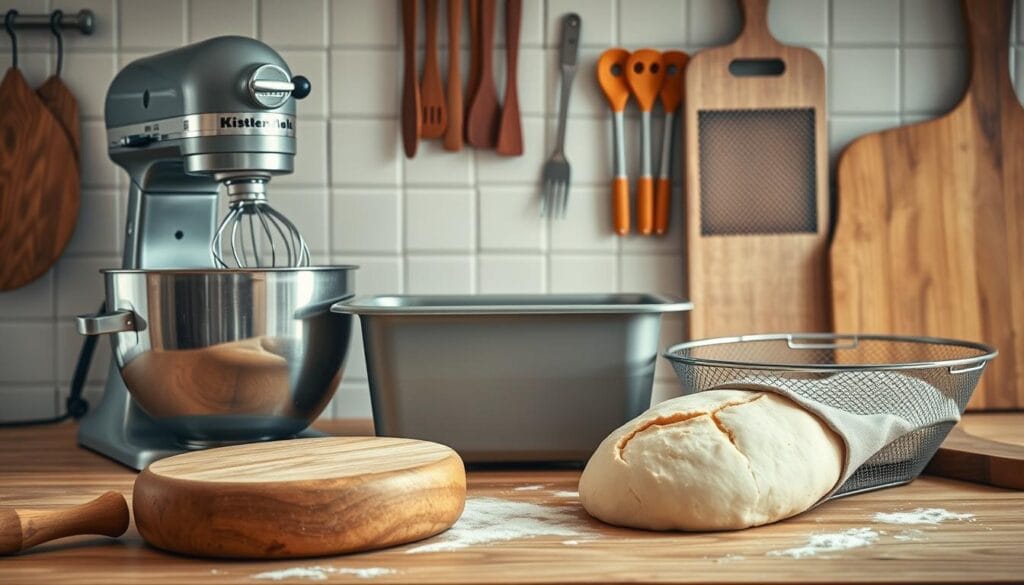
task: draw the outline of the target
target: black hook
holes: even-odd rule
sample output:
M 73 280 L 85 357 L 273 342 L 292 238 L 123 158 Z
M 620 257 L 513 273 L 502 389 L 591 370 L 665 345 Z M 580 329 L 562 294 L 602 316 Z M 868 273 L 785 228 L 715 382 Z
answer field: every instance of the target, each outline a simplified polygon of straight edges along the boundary
M 64 52 L 62 33 L 60 31 L 60 23 L 64 13 L 59 9 L 53 11 L 50 17 L 50 28 L 57 40 L 57 54 L 56 77 L 60 77 L 61 73 L 62 73 Z
M 4 26 L 11 39 L 12 49 L 12 68 L 18 68 L 18 63 L 17 40 L 14 30 L 14 20 L 18 13 L 18 11 L 14 9 L 7 10 L 4 20 Z

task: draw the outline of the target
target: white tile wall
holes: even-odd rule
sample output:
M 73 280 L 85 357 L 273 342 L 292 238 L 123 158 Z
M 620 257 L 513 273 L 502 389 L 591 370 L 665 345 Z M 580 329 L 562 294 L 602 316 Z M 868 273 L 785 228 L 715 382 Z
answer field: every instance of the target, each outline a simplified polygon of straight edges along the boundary
M 611 234 L 607 188 L 610 132 L 604 100 L 594 80 L 593 63 L 608 45 L 693 50 L 728 42 L 740 29 L 739 10 L 730 0 L 524 0 L 518 85 L 527 153 L 512 159 L 481 151 L 446 152 L 436 143 L 421 144 L 418 157 L 408 161 L 401 154 L 398 120 L 401 56 L 398 0 L 5 0 L 0 7 L 28 11 L 93 9 L 97 16 L 96 35 L 85 37 L 69 32 L 64 78 L 79 97 L 83 119 L 83 204 L 77 232 L 59 264 L 34 284 L 0 295 L 0 420 L 53 415 L 61 407 L 80 342 L 70 323 L 74 314 L 96 310 L 103 291 L 98 269 L 119 264 L 126 181 L 105 155 L 102 100 L 111 78 L 126 62 L 157 51 L 222 34 L 257 35 L 280 50 L 294 70 L 312 79 L 315 93 L 300 104 L 299 151 L 295 174 L 277 179 L 276 204 L 304 230 L 317 259 L 360 265 L 356 286 L 360 293 L 680 291 L 683 279 L 680 189 L 676 193 L 671 232 L 665 238 L 617 237 Z M 830 151 L 833 159 L 849 141 L 864 133 L 934 117 L 955 103 L 965 83 L 964 37 L 957 0 L 771 0 L 768 23 L 781 41 L 811 47 L 823 58 L 829 75 Z M 558 81 L 555 65 L 560 15 L 572 9 L 583 16 L 581 66 L 573 90 L 567 148 L 574 175 L 568 220 L 555 222 L 538 217 L 537 176 L 553 137 Z M 361 340 L 356 332 L 345 378 L 328 415 L 351 416 L 370 412 Z M 31 83 L 38 84 L 50 74 L 52 42 L 45 33 L 22 33 L 21 65 Z M 1019 41 L 1024 18 L 1019 9 L 1015 19 L 1013 66 L 1018 84 L 1024 82 L 1024 48 Z M 494 58 L 499 92 L 504 88 L 504 24 L 499 10 Z M 104 343 L 89 378 L 91 395 L 101 389 L 109 350 Z M 654 395 L 667 398 L 677 392 L 669 371 L 660 367 Z M 634 115 L 627 122 L 630 169 L 636 168 L 637 125 Z M 665 320 L 663 344 L 681 338 L 682 320 Z M 462 33 L 463 68 L 468 67 L 466 25 Z M 0 64 L 9 58 L 7 39 L 0 41 Z M 444 25 L 440 45 L 448 45 Z

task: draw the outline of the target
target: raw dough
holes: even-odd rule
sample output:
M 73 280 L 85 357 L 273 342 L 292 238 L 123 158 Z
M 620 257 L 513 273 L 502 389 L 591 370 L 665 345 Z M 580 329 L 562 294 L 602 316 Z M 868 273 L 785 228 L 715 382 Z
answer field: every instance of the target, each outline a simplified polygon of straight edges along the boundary
M 663 402 L 613 432 L 600 445 L 587 464 L 579 484 L 580 501 L 591 515 L 611 524 L 657 530 L 716 530 L 739 529 L 770 523 L 805 511 L 831 490 L 840 478 L 844 457 L 844 443 L 838 435 L 817 418 L 788 399 L 774 393 L 738 390 L 711 390 Z

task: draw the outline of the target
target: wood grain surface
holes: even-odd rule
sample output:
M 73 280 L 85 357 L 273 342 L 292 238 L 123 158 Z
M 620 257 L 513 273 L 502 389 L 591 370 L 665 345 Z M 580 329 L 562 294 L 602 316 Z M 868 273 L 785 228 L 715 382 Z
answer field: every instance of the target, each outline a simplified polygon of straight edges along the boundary
M 979 341 L 995 346 L 1001 354 L 989 364 L 968 408 L 975 409 L 1024 409 L 1024 154 L 1024 111 L 1018 102 L 1010 78 L 1008 56 L 1012 0 L 972 0 L 963 3 L 970 42 L 970 81 L 965 94 L 953 111 L 940 118 L 858 138 L 842 153 L 837 170 L 837 224 L 831 251 L 832 306 L 836 331 L 940 336 Z
M 745 25 L 739 37 L 730 45 L 701 51 L 691 58 L 686 68 L 684 114 L 686 189 L 686 233 L 689 295 L 695 306 L 689 317 L 691 338 L 775 332 L 827 331 L 830 327 L 827 303 L 826 253 L 829 219 L 825 106 L 825 73 L 819 57 L 809 49 L 782 45 L 771 36 L 767 23 L 767 0 L 740 0 Z M 759 111 L 767 114 L 735 124 L 724 147 L 701 136 L 701 114 L 724 111 L 741 115 Z M 729 71 L 735 60 L 783 63 L 784 71 L 777 75 L 739 76 Z M 794 114 L 813 121 L 809 129 L 799 130 L 787 119 Z M 765 147 L 748 153 L 754 134 L 762 136 Z M 798 174 L 778 172 L 780 161 L 802 170 Z M 732 225 L 716 228 L 709 209 Z M 794 217 L 805 219 L 801 232 L 787 226 Z
M 473 471 L 468 474 L 469 504 L 487 498 L 534 505 L 565 515 L 574 535 L 544 535 L 433 553 L 408 553 L 415 545 L 353 555 L 302 560 L 242 562 L 191 558 L 163 553 L 145 545 L 134 526 L 120 539 L 78 537 L 42 545 L 23 555 L 0 560 L 0 582 L 7 584 L 35 583 L 116 585 L 122 583 L 268 583 L 252 577 L 271 572 L 318 567 L 333 571 L 325 575 L 329 583 L 766 583 L 970 582 L 987 583 L 1019 582 L 1024 569 L 1020 547 L 1024 539 L 1024 493 L 926 476 L 906 486 L 835 500 L 785 522 L 743 531 L 711 534 L 662 534 L 610 527 L 587 517 L 575 496 L 579 470 L 519 469 Z M 113 488 L 129 496 L 136 473 L 73 445 L 75 425 L 65 424 L 56 427 L 0 430 L 0 441 L 19 448 L 0 450 L 0 504 L 30 507 L 50 507 L 75 504 Z M 879 532 L 875 544 L 802 558 L 770 553 L 804 546 L 811 535 L 836 532 L 863 527 Z M 1024 442 L 1024 414 L 969 414 L 962 424 L 977 436 Z M 952 512 L 976 514 L 972 521 L 951 521 L 936 525 L 899 526 L 876 522 L 875 513 L 912 510 L 919 507 L 947 509 Z M 334 424 L 324 430 L 365 434 L 367 421 Z M 308 583 L 313 581 L 296 577 L 282 582 Z M 443 541 L 444 534 L 424 542 Z
M 189 555 L 234 558 L 295 558 L 369 550 L 420 540 L 448 529 L 462 512 L 465 501 L 465 474 L 462 460 L 448 447 L 423 441 L 378 437 L 325 437 L 248 444 L 187 453 L 153 463 L 139 475 L 134 487 L 133 510 L 137 529 L 149 543 L 159 548 Z
M 928 465 L 927 472 L 931 475 L 951 478 L 1020 490 L 1024 490 L 1024 446 L 991 440 L 973 435 L 959 428 L 954 428 L 943 443 L 943 447 Z
M 69 141 L 65 129 L 29 86 L 18 69 L 9 69 L 0 84 L 0 259 L 0 291 L 15 289 L 29 283 L 43 275 L 58 259 L 73 234 L 80 205 L 80 187 L 76 152 Z
M 45 106 L 57 120 L 64 131 L 76 156 L 77 162 L 80 152 L 80 137 L 81 129 L 79 108 L 75 97 L 60 76 L 50 76 L 36 89 L 36 93 Z

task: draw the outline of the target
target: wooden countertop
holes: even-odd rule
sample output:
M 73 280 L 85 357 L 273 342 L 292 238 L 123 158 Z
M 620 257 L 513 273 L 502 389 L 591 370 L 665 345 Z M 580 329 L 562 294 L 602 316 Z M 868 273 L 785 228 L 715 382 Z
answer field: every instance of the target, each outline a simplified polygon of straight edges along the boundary
M 832 501 L 801 516 L 776 524 L 737 532 L 706 534 L 655 533 L 614 528 L 590 519 L 574 497 L 579 473 L 571 470 L 517 470 L 513 471 L 474 471 L 469 474 L 470 498 L 480 504 L 482 497 L 540 505 L 560 518 L 563 533 L 475 545 L 460 549 L 409 554 L 416 544 L 383 551 L 327 558 L 264 562 L 201 560 L 166 554 L 146 546 L 133 527 L 120 539 L 82 537 L 49 543 L 20 556 L 0 558 L 0 583 L 63 583 L 115 585 L 121 583 L 265 583 L 288 574 L 305 576 L 293 582 L 321 582 L 490 583 L 680 582 L 1020 582 L 1024 577 L 1024 493 L 925 476 L 909 485 Z M 59 426 L 0 430 L 0 504 L 24 507 L 45 507 L 78 504 L 113 488 L 130 496 L 135 473 L 75 445 L 73 424 Z M 812 535 L 861 528 L 878 533 L 873 544 L 799 558 L 771 553 L 805 546 Z M 969 415 L 963 424 L 970 433 L 1024 444 L 1024 413 Z M 932 525 L 892 525 L 873 520 L 875 513 L 913 510 L 918 507 L 943 509 L 975 517 Z M 368 428 L 364 422 L 333 423 L 330 431 L 355 431 Z

